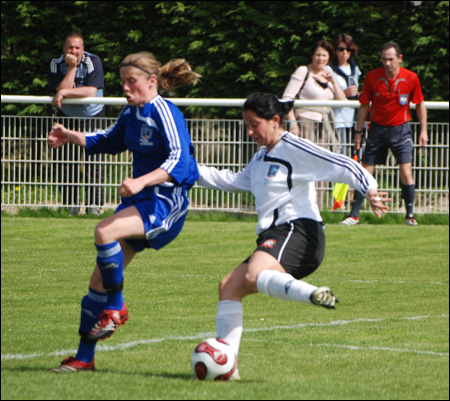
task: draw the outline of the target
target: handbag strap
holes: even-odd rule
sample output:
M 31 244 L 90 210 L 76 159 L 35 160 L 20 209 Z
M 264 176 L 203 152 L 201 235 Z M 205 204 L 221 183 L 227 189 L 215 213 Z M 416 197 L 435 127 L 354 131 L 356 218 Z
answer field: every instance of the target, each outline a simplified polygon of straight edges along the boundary
M 304 80 L 300 89 L 296 96 L 297 99 L 301 98 L 300 97 L 301 92 L 304 87 L 307 80 L 309 76 L 309 68 L 307 67 L 306 66 L 307 70 Z

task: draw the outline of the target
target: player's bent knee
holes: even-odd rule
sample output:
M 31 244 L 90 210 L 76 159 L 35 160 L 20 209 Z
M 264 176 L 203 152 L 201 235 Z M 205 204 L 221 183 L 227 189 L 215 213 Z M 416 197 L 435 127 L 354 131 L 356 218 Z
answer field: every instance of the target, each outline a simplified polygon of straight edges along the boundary
M 110 224 L 104 221 L 101 221 L 96 227 L 94 232 L 94 236 L 96 244 L 103 244 L 108 243 L 114 241 L 112 237 L 113 232 L 112 232 Z
M 256 288 L 256 286 L 257 278 L 260 272 L 258 271 L 254 271 L 250 270 L 246 272 L 244 281 L 246 286 L 250 288 Z
M 219 296 L 221 297 L 225 296 L 230 293 L 232 293 L 230 282 L 230 275 L 228 275 L 222 279 L 219 284 Z

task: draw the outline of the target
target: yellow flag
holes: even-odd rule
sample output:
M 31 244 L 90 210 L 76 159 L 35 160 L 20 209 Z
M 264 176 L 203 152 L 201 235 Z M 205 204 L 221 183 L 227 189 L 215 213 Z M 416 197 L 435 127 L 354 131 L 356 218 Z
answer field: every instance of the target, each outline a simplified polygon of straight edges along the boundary
M 343 204 L 347 196 L 349 186 L 347 184 L 339 183 L 335 183 L 334 188 L 332 193 L 334 198 L 335 198 L 335 202 L 333 207 L 333 211 L 340 208 Z M 358 155 L 359 154 L 355 153 L 352 158 L 354 161 L 358 162 Z
M 335 183 L 334 188 L 332 193 L 334 198 L 335 198 L 335 202 L 333 207 L 333 211 L 341 207 L 346 199 L 349 185 L 341 183 Z

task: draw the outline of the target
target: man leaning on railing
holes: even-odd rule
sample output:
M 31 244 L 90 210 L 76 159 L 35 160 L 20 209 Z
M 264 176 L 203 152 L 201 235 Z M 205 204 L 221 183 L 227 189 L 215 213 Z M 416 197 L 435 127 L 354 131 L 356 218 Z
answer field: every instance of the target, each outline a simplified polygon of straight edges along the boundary
M 50 65 L 49 78 L 50 89 L 57 92 L 52 101 L 52 105 L 56 108 L 56 114 L 61 117 L 85 117 L 76 120 L 71 124 L 70 120 L 61 121 L 75 130 L 84 131 L 91 131 L 102 128 L 102 120 L 90 120 L 89 117 L 105 117 L 104 104 L 62 104 L 63 98 L 103 97 L 104 77 L 102 63 L 99 57 L 84 51 L 84 40 L 80 33 L 72 32 L 67 37 L 63 47 L 64 54 L 52 60 Z M 59 153 L 58 157 L 61 162 L 58 169 L 60 180 L 64 183 L 60 186 L 63 205 L 72 206 L 71 215 L 79 214 L 79 192 L 80 174 L 78 166 L 74 161 L 81 161 L 82 155 L 80 149 L 75 148 Z M 104 155 L 86 157 L 84 172 L 87 211 L 100 215 L 100 208 L 104 202 L 104 188 L 100 185 L 94 185 L 101 183 L 105 178 L 105 167 L 103 163 L 98 164 L 94 162 L 104 162 Z

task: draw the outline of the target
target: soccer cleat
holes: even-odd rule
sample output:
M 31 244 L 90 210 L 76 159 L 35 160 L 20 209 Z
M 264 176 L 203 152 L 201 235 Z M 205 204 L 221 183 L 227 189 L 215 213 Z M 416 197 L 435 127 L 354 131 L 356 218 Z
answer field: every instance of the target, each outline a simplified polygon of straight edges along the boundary
M 414 220 L 416 219 L 412 217 L 410 218 L 406 218 L 406 220 L 405 224 L 409 226 L 417 226 L 418 224 L 416 220 Z
M 315 305 L 322 306 L 329 309 L 336 309 L 335 305 L 339 302 L 332 292 L 328 287 L 320 287 L 313 291 L 310 297 L 311 302 Z
M 52 369 L 52 372 L 56 373 L 75 372 L 82 370 L 86 370 L 95 371 L 94 359 L 93 358 L 91 362 L 87 363 L 77 359 L 74 357 L 68 357 L 62 361 L 60 366 L 54 369 Z
M 338 224 L 342 225 L 351 226 L 359 224 L 359 217 L 357 218 L 351 217 L 353 216 L 347 216 L 343 221 Z
M 122 310 L 104 310 L 102 314 L 99 315 L 99 320 L 90 332 L 86 336 L 87 341 L 96 341 L 101 339 L 105 339 L 111 336 L 117 329 L 121 325 L 125 324 L 129 317 L 128 310 L 124 302 Z

